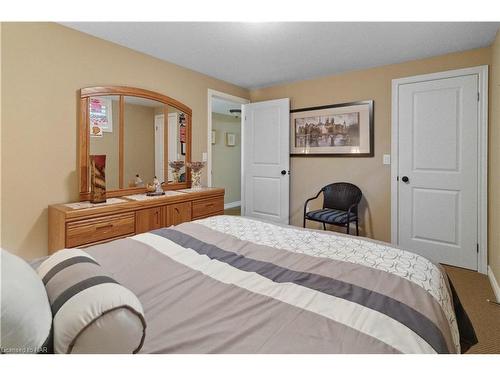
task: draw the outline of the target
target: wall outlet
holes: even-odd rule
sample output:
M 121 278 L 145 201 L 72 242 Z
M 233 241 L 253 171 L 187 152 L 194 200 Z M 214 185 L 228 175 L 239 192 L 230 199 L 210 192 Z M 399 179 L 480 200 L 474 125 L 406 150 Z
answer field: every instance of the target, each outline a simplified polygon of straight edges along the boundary
M 383 157 L 383 164 L 386 165 L 390 165 L 391 163 L 391 155 L 389 154 L 384 154 Z
M 207 152 L 203 152 L 202 155 L 202 161 L 205 162 L 208 160 L 208 156 Z

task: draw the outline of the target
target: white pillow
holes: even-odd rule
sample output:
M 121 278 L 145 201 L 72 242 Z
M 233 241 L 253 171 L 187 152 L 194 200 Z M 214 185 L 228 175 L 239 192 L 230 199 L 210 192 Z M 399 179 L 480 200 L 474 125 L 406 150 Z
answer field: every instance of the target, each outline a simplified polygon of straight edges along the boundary
M 2 249 L 0 254 L 1 272 L 1 333 L 0 348 L 3 353 L 43 353 L 50 352 L 52 348 L 51 332 L 52 320 L 52 315 L 46 291 L 42 282 L 35 270 L 26 262 L 22 259 Z
M 46 288 L 52 310 L 54 330 L 54 352 L 59 353 L 138 353 L 144 341 L 146 327 L 142 305 L 136 296 L 129 290 L 110 277 L 92 257 L 80 249 L 64 249 L 47 258 L 38 268 L 38 273 Z

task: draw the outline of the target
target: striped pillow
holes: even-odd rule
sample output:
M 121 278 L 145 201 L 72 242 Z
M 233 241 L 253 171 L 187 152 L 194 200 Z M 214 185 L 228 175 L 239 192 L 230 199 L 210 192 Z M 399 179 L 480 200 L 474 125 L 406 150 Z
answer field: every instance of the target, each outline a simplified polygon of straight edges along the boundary
M 52 351 L 52 338 L 51 334 L 52 316 L 46 291 L 40 279 L 34 269 L 24 260 L 0 248 L 0 267 L 1 282 L 0 303 L 1 307 L 0 322 L 0 353 L 47 353 Z
M 104 272 L 102 268 L 90 255 L 79 249 L 66 249 L 56 253 L 48 258 L 39 266 L 37 271 L 45 286 L 48 295 L 53 317 L 54 337 L 54 352 L 59 353 L 138 353 L 144 341 L 146 326 L 142 306 L 138 299 L 131 291 L 124 287 Z

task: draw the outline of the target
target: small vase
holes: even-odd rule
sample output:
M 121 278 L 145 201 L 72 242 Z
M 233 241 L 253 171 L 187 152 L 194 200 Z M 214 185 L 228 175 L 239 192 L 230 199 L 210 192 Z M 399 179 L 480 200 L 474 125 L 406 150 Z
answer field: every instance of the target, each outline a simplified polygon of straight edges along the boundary
M 180 171 L 178 170 L 172 170 L 172 175 L 173 181 L 174 183 L 178 183 L 180 178 Z
M 101 203 L 106 202 L 106 190 L 105 173 L 106 155 L 90 155 L 91 184 L 90 188 L 90 203 Z
M 192 179 L 192 181 L 191 188 L 197 190 L 202 188 L 201 181 L 201 170 L 197 171 L 191 171 Z

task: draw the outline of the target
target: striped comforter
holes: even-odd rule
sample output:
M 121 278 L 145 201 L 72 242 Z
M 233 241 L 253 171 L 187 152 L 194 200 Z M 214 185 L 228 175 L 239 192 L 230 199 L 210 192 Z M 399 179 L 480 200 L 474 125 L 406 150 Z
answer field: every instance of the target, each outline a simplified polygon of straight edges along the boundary
M 469 346 L 475 337 L 470 323 L 441 268 L 418 255 L 367 239 L 277 225 L 246 218 L 230 216 L 217 216 L 123 239 L 85 249 L 92 256 L 119 282 L 134 292 L 143 304 L 147 325 L 143 353 L 460 353 L 461 347 L 459 327 Z

